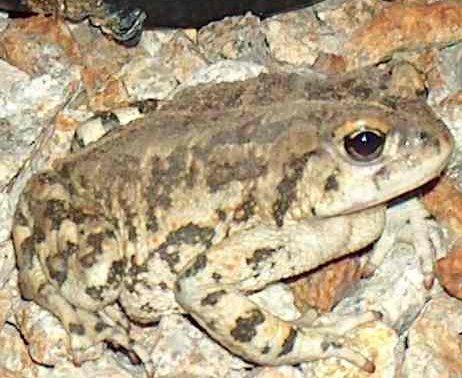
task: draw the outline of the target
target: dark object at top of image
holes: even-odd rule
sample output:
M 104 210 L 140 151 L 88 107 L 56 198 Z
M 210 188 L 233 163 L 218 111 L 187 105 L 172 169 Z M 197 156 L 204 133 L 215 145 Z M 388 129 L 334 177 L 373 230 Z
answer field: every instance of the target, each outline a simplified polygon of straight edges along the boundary
M 127 45 L 133 45 L 139 41 L 143 28 L 167 27 L 172 28 L 197 28 L 228 16 L 242 15 L 249 11 L 262 18 L 282 12 L 303 8 L 318 3 L 324 0 L 106 0 L 102 1 L 96 0 L 0 0 L 0 9 L 17 13 L 28 13 L 57 14 L 74 21 L 79 21 L 87 17 L 92 24 L 101 28 L 103 32 L 110 35 L 115 39 Z

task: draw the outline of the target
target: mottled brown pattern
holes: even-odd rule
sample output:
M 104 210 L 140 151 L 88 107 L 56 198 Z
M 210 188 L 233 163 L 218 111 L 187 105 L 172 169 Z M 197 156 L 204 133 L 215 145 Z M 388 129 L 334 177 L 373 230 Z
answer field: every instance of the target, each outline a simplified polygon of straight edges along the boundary
M 193 264 L 186 270 L 184 274 L 186 277 L 190 277 L 194 276 L 200 272 L 200 271 L 204 270 L 207 264 L 207 259 L 206 254 L 202 253 L 196 257 Z
M 63 284 L 67 277 L 68 265 L 68 261 L 71 256 L 75 254 L 78 250 L 78 246 L 72 243 L 67 242 L 65 247 L 59 255 L 51 255 L 47 257 L 46 262 L 47 267 L 50 274 L 50 278 L 56 281 L 59 286 Z
M 272 256 L 283 248 L 282 246 L 275 246 L 277 247 L 260 248 L 255 250 L 253 253 L 251 258 L 247 258 L 246 261 L 247 265 L 253 266 L 252 267 L 252 269 L 257 269 L 259 264 L 260 263 L 265 261 L 266 260 L 271 259 Z
M 235 328 L 232 329 L 230 333 L 233 338 L 237 341 L 244 343 L 250 342 L 257 334 L 257 327 L 265 321 L 265 316 L 261 310 L 257 309 L 253 309 L 246 317 L 237 317 Z
M 247 160 L 243 160 L 235 162 L 223 161 L 209 161 L 209 165 L 210 169 L 207 178 L 207 183 L 209 186 L 211 191 L 217 191 L 222 187 L 234 181 L 241 181 L 255 179 L 265 174 L 267 170 L 267 165 L 264 160 L 255 157 Z
M 226 293 L 226 291 L 224 290 L 220 290 L 206 295 L 201 301 L 201 305 L 204 306 L 213 306 L 217 304 L 221 297 L 223 297 Z
M 284 224 L 284 217 L 289 208 L 291 203 L 296 199 L 295 189 L 298 181 L 302 177 L 303 171 L 312 152 L 308 152 L 301 156 L 292 158 L 285 166 L 285 175 L 276 188 L 278 195 L 277 201 L 273 204 L 273 216 L 277 225 L 280 227 Z

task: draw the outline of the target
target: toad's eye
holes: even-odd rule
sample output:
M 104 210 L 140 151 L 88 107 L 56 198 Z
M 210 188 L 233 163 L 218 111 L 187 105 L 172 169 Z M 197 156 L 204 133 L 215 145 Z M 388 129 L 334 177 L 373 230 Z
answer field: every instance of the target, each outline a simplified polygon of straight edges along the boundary
M 349 156 L 355 160 L 360 161 L 371 161 L 377 158 L 382 153 L 385 143 L 386 135 L 377 130 L 363 130 L 361 131 L 352 133 L 344 137 L 344 147 Z

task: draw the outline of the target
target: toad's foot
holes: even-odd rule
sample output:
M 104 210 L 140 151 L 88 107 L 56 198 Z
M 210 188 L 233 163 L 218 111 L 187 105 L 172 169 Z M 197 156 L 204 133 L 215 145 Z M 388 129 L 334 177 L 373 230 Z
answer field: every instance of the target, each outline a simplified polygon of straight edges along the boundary
M 427 211 L 418 199 L 415 198 L 388 209 L 387 214 L 386 226 L 383 234 L 376 244 L 372 253 L 366 256 L 364 275 L 369 277 L 380 266 L 388 254 L 397 243 L 403 243 L 411 245 L 419 257 L 421 270 L 424 277 L 424 285 L 428 290 L 432 287 L 434 280 L 434 276 L 433 267 L 437 252 L 443 250 L 443 237 L 440 231 L 439 225 Z

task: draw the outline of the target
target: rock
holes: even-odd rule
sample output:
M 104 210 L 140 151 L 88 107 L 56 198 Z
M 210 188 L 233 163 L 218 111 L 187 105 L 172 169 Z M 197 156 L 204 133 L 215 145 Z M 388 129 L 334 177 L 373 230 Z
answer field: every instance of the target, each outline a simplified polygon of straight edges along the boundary
M 1 209 L 0 216 L 0 241 L 8 239 L 10 232 L 12 215 L 14 211 L 17 197 L 23 186 L 8 186 L 11 180 L 23 166 L 26 162 L 34 148 L 34 142 L 63 105 L 73 94 L 76 89 L 76 85 L 79 79 L 79 74 L 77 70 L 59 65 L 48 73 L 31 78 L 13 67 L 5 63 L 0 63 L 0 77 L 9 77 L 6 87 L 0 87 L 0 118 L 2 122 L 0 144 L 0 205 Z
M 52 315 L 47 311 L 30 301 L 24 301 L 16 308 L 15 315 L 15 319 L 23 337 L 27 342 L 29 353 L 33 360 L 43 365 L 54 366 L 60 362 L 72 360 L 70 350 L 69 339 L 66 332 L 57 318 Z
M 462 248 L 459 240 L 451 249 L 447 257 L 440 259 L 437 263 L 435 270 L 440 283 L 447 291 L 451 295 L 457 298 L 462 299 Z
M 459 21 L 462 17 L 462 4 L 454 1 L 439 1 L 431 3 L 392 2 L 368 22 L 355 30 L 345 45 L 344 54 L 348 62 L 348 69 L 353 69 L 377 63 L 392 56 L 396 52 L 404 50 L 422 50 L 434 47 L 439 48 L 452 44 L 462 39 L 462 25 Z
M 66 378 L 70 377 L 75 378 L 104 378 L 108 377 L 115 378 L 145 378 L 145 374 L 140 366 L 136 368 L 126 369 L 118 360 L 116 356 L 106 355 L 105 356 L 96 361 L 89 361 L 85 363 L 80 367 L 75 366 L 69 362 L 65 362 L 58 365 L 53 368 L 40 367 L 36 378 Z
M 230 17 L 218 22 L 214 22 L 200 29 L 198 35 L 198 43 L 201 50 L 209 61 L 216 62 L 225 59 L 244 61 L 258 63 L 264 63 L 268 56 L 268 48 L 259 18 L 250 14 L 244 16 Z
M 152 352 L 152 357 L 156 374 L 160 377 L 165 376 L 176 376 L 182 374 L 188 374 L 199 377 L 224 377 L 233 370 L 241 369 L 248 365 L 241 360 L 241 359 L 232 355 L 219 345 L 180 316 L 176 315 L 172 315 L 163 317 L 159 325 L 159 332 L 160 336 L 156 345 Z
M 81 71 L 83 85 L 86 91 L 85 95 L 91 110 L 101 112 L 108 111 L 115 108 L 128 105 L 129 100 L 129 96 L 123 84 L 118 76 L 123 67 L 132 59 L 136 59 L 147 55 L 146 51 L 140 46 L 134 48 L 128 49 L 105 37 L 98 31 L 83 23 L 74 26 L 72 32 L 82 57 L 79 67 Z
M 348 341 L 346 345 L 359 352 L 364 356 L 374 361 L 375 369 L 374 373 L 365 372 L 345 361 L 333 358 L 302 364 L 302 369 L 304 377 L 323 378 L 395 378 L 395 374 L 399 366 L 401 359 L 401 349 L 398 336 L 394 330 L 379 322 L 371 322 L 363 325 L 348 333 Z
M 29 356 L 23 341 L 18 331 L 12 325 L 6 324 L 0 332 L 0 372 L 3 370 L 16 377 L 27 378 L 36 378 L 37 374 L 37 368 Z
M 316 13 L 319 20 L 323 23 L 328 25 L 329 29 L 333 31 L 336 34 L 336 38 L 343 38 L 352 34 L 357 29 L 368 23 L 379 13 L 383 10 L 385 3 L 380 0 L 351 0 L 338 3 L 338 6 L 329 6 L 329 2 L 321 3 L 318 8 L 320 8 Z M 322 9 L 323 7 L 328 9 Z
M 461 91 L 462 87 L 462 76 L 460 73 L 462 68 L 461 64 L 462 60 L 462 44 L 456 44 L 438 52 L 434 62 L 434 67 L 427 81 L 429 89 L 428 101 L 432 106 L 436 107 L 450 97 Z
M 281 366 L 279 367 L 268 367 L 257 369 L 252 373 L 250 374 L 248 378 L 306 378 L 302 371 L 296 368 L 289 366 Z
M 6 321 L 10 315 L 12 308 L 12 294 L 9 289 L 10 288 L 2 288 L 4 289 L 0 289 L 0 328 L 1 330 L 4 326 Z
M 304 312 L 313 307 L 323 312 L 330 311 L 360 279 L 362 274 L 360 262 L 359 258 L 347 256 L 347 257 L 322 267 L 306 275 L 292 283 L 290 287 L 294 295 L 295 303 L 300 312 Z
M 153 99 L 165 99 L 173 90 L 177 85 L 177 81 L 174 75 L 165 67 L 159 63 L 159 59 L 154 58 L 142 57 L 143 58 L 133 59 L 122 68 L 119 76 L 126 89 L 128 95 L 131 102 Z
M 195 72 L 190 79 L 178 86 L 174 92 L 172 92 L 171 97 L 173 96 L 185 88 L 207 83 L 211 83 L 230 82 L 244 80 L 257 76 L 262 73 L 266 73 L 267 69 L 262 65 L 250 62 L 241 62 L 229 60 L 222 60 L 208 66 Z
M 302 10 L 280 14 L 263 21 L 262 26 L 272 56 L 276 61 L 296 66 L 310 66 L 314 64 L 319 54 L 320 47 L 318 42 L 319 36 L 319 22 L 316 18 L 311 8 Z
M 454 153 L 447 170 L 450 176 L 455 180 L 455 184 L 459 189 L 462 188 L 462 147 L 461 143 L 462 139 L 462 77 L 461 73 L 462 65 L 462 44 L 457 44 L 441 51 L 436 54 L 434 65 L 428 76 L 427 85 L 429 89 L 429 104 L 433 109 L 441 118 L 451 131 L 454 137 L 455 149 Z
M 172 29 L 155 29 L 153 30 L 144 30 L 140 41 L 139 46 L 151 57 L 159 57 L 159 53 L 162 47 L 166 44 L 170 42 L 175 36 L 178 30 Z
M 58 22 L 51 17 L 37 16 L 29 19 L 15 19 L 0 37 L 0 56 L 11 64 L 33 76 L 49 73 L 57 66 L 69 66 L 76 64 L 80 61 L 80 54 L 69 30 L 63 22 Z
M 459 357 L 462 351 L 460 340 L 460 333 L 462 330 L 462 302 L 443 293 L 432 299 L 409 330 L 407 341 L 407 348 L 404 362 L 400 376 L 404 378 L 424 378 L 457 377 L 462 376 L 462 362 Z
M 163 45 L 159 52 L 161 64 L 170 69 L 178 82 L 182 83 L 190 79 L 196 71 L 200 70 L 208 65 L 208 61 L 199 50 L 198 46 L 191 41 L 185 33 L 178 31 L 171 40 Z
M 8 240 L 0 244 L 0 289 L 3 288 L 10 278 L 11 274 L 15 268 L 15 259 L 13 246 L 11 241 Z

